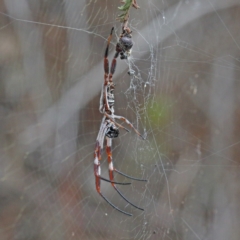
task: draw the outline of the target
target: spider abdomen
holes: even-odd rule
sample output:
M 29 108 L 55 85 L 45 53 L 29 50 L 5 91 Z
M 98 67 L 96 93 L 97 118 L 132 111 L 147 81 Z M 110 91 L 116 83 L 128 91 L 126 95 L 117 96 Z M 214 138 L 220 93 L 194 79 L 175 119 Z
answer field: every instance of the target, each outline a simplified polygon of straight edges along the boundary
M 127 59 L 131 52 L 131 50 L 133 46 L 133 44 L 132 39 L 130 34 L 126 34 L 125 36 L 120 37 L 119 41 L 116 46 L 116 51 L 121 54 L 120 58 L 123 59 Z
M 122 50 L 127 51 L 128 51 L 132 48 L 133 44 L 132 39 L 129 37 L 123 37 L 119 39 L 119 43 L 122 49 Z

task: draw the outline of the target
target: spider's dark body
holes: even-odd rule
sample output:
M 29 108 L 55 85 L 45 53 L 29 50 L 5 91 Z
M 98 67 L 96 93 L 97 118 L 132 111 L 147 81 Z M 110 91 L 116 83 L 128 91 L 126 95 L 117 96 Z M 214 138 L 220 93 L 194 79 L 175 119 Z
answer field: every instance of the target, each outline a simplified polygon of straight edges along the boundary
M 133 43 L 131 38 L 128 34 L 128 36 L 123 37 L 119 39 L 119 43 L 123 50 L 124 49 L 125 51 L 129 51 L 133 46 Z
M 113 28 L 112 29 L 108 41 L 107 47 L 105 51 L 104 62 L 104 81 L 101 94 L 100 101 L 100 105 L 99 109 L 103 116 L 102 122 L 100 128 L 97 138 L 95 151 L 94 156 L 94 169 L 96 189 L 103 199 L 109 203 L 112 207 L 121 212 L 130 216 L 133 215 L 120 209 L 111 203 L 101 192 L 100 184 L 102 180 L 110 182 L 113 187 L 123 199 L 131 205 L 138 209 L 143 210 L 143 209 L 130 202 L 120 191 L 115 184 L 128 185 L 131 183 L 120 183 L 114 181 L 114 171 L 128 178 L 139 181 L 147 181 L 143 179 L 134 178 L 123 173 L 116 169 L 113 164 L 112 159 L 112 139 L 118 137 L 120 128 L 130 131 L 120 124 L 116 122 L 116 119 L 121 121 L 127 124 L 135 131 L 137 135 L 143 138 L 139 132 L 135 129 L 131 122 L 124 117 L 120 116 L 114 114 L 114 91 L 115 85 L 112 80 L 112 78 L 116 68 L 116 60 L 119 54 L 121 55 L 121 59 L 125 59 L 129 56 L 131 48 L 133 46 L 131 38 L 130 32 L 124 32 L 125 34 L 121 36 L 119 42 L 116 47 L 116 52 L 112 61 L 110 69 L 109 66 L 108 55 L 108 51 L 113 32 Z M 100 163 L 102 150 L 104 146 L 104 141 L 106 138 L 106 148 L 107 158 L 109 166 L 109 180 L 101 176 L 101 170 Z
M 119 57 L 122 59 L 127 59 L 129 55 L 130 57 L 132 47 L 133 47 L 132 37 L 130 33 L 125 32 L 120 36 L 119 41 L 116 46 L 116 51 L 118 54 L 119 52 L 121 56 Z
M 110 138 L 117 138 L 119 134 L 119 129 L 115 126 L 114 125 L 110 126 L 107 130 L 107 131 L 105 135 Z

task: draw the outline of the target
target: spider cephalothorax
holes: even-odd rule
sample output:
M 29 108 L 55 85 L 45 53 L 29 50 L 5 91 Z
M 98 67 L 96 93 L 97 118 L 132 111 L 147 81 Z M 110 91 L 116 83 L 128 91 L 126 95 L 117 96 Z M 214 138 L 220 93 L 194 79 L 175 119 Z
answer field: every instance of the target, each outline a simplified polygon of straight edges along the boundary
M 124 200 L 134 207 L 140 210 L 144 210 L 137 206 L 128 200 L 120 191 L 115 184 L 128 185 L 132 183 L 123 183 L 114 181 L 114 171 L 130 179 L 141 181 L 145 181 L 147 180 L 135 178 L 127 175 L 121 172 L 114 167 L 112 160 L 112 139 L 118 137 L 120 128 L 130 131 L 116 121 L 116 120 L 120 120 L 128 125 L 135 131 L 137 135 L 143 138 L 139 132 L 134 127 L 131 122 L 124 117 L 120 116 L 114 114 L 114 88 L 115 86 L 112 80 L 113 75 L 115 71 L 116 65 L 116 60 L 119 54 L 119 53 L 123 56 L 131 50 L 132 44 L 131 39 L 130 32 L 126 32 L 124 36 L 121 37 L 119 42 L 116 48 L 116 52 L 112 61 L 110 69 L 109 66 L 108 55 L 108 51 L 113 31 L 113 28 L 112 29 L 108 41 L 107 47 L 105 51 L 104 62 L 104 72 L 105 70 L 104 79 L 100 100 L 100 105 L 99 109 L 103 116 L 102 122 L 100 126 L 100 129 L 97 137 L 96 146 L 94 154 L 94 169 L 96 189 L 102 198 L 106 201 L 115 209 L 127 215 L 131 216 L 133 215 L 120 209 L 114 205 L 102 194 L 100 185 L 102 180 L 110 182 L 112 186 Z M 104 146 L 104 141 L 106 138 L 106 148 L 107 158 L 109 166 L 109 180 L 101 176 L 101 170 L 100 163 L 102 150 Z
M 118 127 L 115 126 L 115 124 L 110 122 L 106 132 L 106 136 L 110 138 L 117 138 L 119 134 L 119 130 Z

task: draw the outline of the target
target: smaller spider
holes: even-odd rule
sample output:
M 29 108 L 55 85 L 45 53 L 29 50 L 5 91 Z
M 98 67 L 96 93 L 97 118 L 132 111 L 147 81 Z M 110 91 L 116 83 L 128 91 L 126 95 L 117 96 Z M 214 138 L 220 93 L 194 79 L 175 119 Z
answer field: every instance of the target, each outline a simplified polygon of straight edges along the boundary
M 133 45 L 132 38 L 132 34 L 131 36 L 132 31 L 127 27 L 123 27 L 123 29 L 122 34 L 121 34 L 118 42 L 116 46 L 116 55 L 121 54 L 120 59 L 127 59 L 131 54 L 132 49 Z

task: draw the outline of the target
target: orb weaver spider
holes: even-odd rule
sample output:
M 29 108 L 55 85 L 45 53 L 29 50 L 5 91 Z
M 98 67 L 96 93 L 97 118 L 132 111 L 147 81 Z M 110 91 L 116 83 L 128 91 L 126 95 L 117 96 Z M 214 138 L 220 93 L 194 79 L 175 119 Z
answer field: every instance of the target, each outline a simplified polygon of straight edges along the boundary
M 114 171 L 121 175 L 127 178 L 138 181 L 148 181 L 144 179 L 135 178 L 131 176 L 126 175 L 115 168 L 112 161 L 112 139 L 118 137 L 119 133 L 119 128 L 123 129 L 129 132 L 129 130 L 120 124 L 116 122 L 116 119 L 123 121 L 133 129 L 137 135 L 144 139 L 142 135 L 134 127 L 131 122 L 124 117 L 120 116 L 114 114 L 114 92 L 115 86 L 112 80 L 116 67 L 116 60 L 119 54 L 124 51 L 131 49 L 132 45 L 133 44 L 129 44 L 129 38 L 126 42 L 125 40 L 128 36 L 120 37 L 119 43 L 121 40 L 122 45 L 117 44 L 116 48 L 116 52 L 112 61 L 109 74 L 109 65 L 108 56 L 109 46 L 111 41 L 112 35 L 114 28 L 112 28 L 109 36 L 104 58 L 104 82 L 102 86 L 100 101 L 100 105 L 99 110 L 103 114 L 103 118 L 101 123 L 100 128 L 96 141 L 96 145 L 94 155 L 94 169 L 96 189 L 100 196 L 109 204 L 115 209 L 120 212 L 131 217 L 133 215 L 120 209 L 109 201 L 106 197 L 102 194 L 100 186 L 101 180 L 111 183 L 112 186 L 123 199 L 131 205 L 136 208 L 140 210 L 144 211 L 144 209 L 137 206 L 128 200 L 120 191 L 116 186 L 117 184 L 122 185 L 129 185 L 132 183 L 122 183 L 114 181 Z M 101 176 L 100 159 L 101 161 L 101 153 L 104 146 L 104 139 L 106 139 L 106 149 L 107 157 L 109 168 L 109 180 Z M 120 48 L 121 45 L 125 47 L 124 49 Z M 129 46 L 128 48 L 125 46 Z

